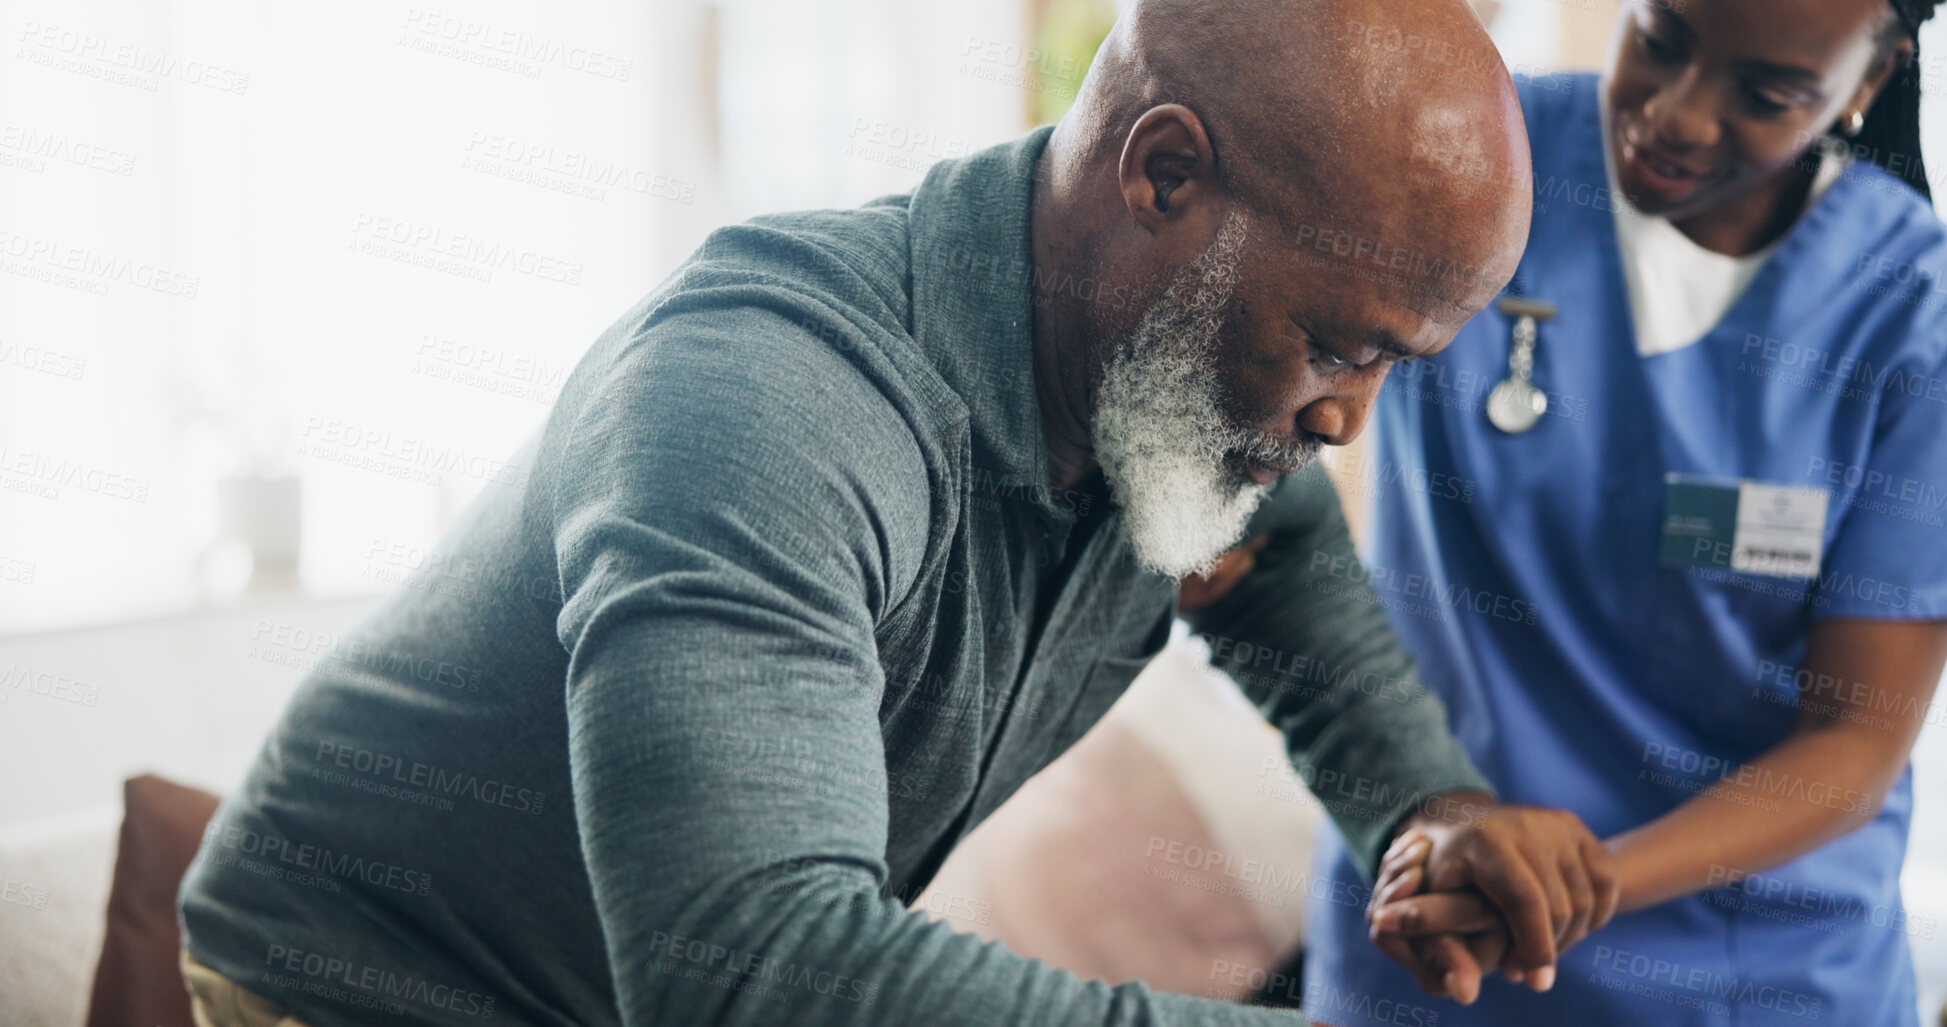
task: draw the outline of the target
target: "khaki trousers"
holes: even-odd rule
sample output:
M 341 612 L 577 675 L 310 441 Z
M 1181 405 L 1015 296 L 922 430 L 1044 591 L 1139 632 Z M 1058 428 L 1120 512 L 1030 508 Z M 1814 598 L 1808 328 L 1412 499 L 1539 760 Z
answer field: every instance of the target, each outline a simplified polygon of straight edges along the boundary
M 197 1027 L 307 1027 L 302 1022 L 291 1016 L 281 1007 L 234 982 L 196 960 L 185 946 L 180 957 L 180 967 L 191 998 L 192 1014 Z

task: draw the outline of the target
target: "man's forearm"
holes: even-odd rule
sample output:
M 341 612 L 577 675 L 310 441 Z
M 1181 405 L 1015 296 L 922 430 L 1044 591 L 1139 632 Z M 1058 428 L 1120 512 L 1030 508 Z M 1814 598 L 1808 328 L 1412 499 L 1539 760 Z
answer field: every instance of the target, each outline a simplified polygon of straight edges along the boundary
M 1443 704 L 1417 680 L 1414 666 L 1361 572 L 1331 484 L 1315 468 L 1285 481 L 1258 529 L 1268 535 L 1249 572 L 1220 597 L 1183 616 L 1211 647 L 1213 664 L 1228 672 L 1287 741 L 1287 750 L 1300 776 L 1326 807 L 1369 878 L 1404 819 L 1430 797 L 1460 791 L 1491 793 L 1491 788 L 1450 733 Z

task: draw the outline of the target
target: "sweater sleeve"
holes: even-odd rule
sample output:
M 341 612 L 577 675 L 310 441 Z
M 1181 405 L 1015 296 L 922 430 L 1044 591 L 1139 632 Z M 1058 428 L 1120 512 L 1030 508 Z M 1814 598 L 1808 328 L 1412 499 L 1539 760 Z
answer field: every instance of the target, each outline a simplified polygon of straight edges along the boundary
M 1214 664 L 1229 672 L 1269 721 L 1283 733 L 1295 768 L 1337 825 L 1369 881 L 1399 822 L 1427 797 L 1464 789 L 1493 792 L 1448 729 L 1444 706 L 1415 676 L 1415 665 L 1391 627 L 1379 598 L 1367 584 L 1330 480 L 1317 465 L 1283 481 L 1253 521 L 1250 532 L 1271 534 L 1252 571 L 1218 602 L 1185 617 L 1211 647 Z
M 1295 1014 L 1087 981 L 933 921 L 885 897 L 888 807 L 874 623 L 901 592 L 929 503 L 911 430 L 849 365 L 783 318 L 731 310 L 688 337 L 663 324 L 632 343 L 573 416 L 551 509 L 565 601 L 557 632 L 572 656 L 566 682 L 574 805 L 624 1024 L 803 1025 L 1263 1025 L 1304 1023 Z

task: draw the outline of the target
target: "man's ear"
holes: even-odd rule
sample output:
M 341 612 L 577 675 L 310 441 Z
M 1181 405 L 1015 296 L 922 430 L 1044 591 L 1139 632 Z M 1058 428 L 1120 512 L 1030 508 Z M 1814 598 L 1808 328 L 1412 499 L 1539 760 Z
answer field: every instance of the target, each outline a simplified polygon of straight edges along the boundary
M 1188 230 L 1189 237 L 1204 246 L 1220 224 L 1221 193 L 1214 151 L 1199 117 L 1181 104 L 1165 104 L 1144 112 L 1129 132 L 1118 168 L 1120 186 L 1126 208 L 1139 225 L 1153 234 L 1175 234 Z

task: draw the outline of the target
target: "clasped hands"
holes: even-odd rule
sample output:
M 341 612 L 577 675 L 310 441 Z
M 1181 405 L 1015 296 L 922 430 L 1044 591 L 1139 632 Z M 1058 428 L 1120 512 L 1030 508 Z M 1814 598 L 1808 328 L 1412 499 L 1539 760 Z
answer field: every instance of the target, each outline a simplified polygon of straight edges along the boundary
M 1405 823 L 1382 862 L 1366 916 L 1373 943 L 1411 973 L 1424 991 L 1469 1005 L 1478 997 L 1483 977 L 1497 971 L 1540 992 L 1553 987 L 1558 956 L 1611 919 L 1621 898 L 1613 857 L 1572 812 L 1540 807 L 1500 804 L 1481 793 L 1456 793 L 1431 799 Z

